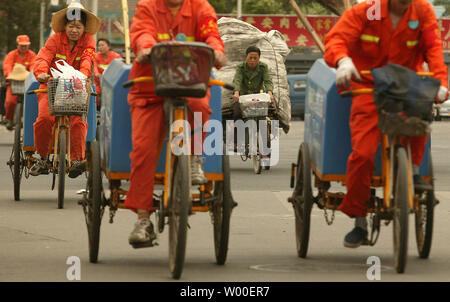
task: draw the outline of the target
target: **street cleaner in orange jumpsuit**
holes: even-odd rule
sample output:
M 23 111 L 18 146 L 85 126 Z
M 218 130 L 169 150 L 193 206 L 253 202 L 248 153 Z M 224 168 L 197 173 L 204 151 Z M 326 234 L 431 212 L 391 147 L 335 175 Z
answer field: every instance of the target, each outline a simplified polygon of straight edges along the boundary
M 41 84 L 39 89 L 47 89 L 47 80 L 51 77 L 50 72 L 51 67 L 56 68 L 55 62 L 62 59 L 89 78 L 91 74 L 95 52 L 95 40 L 93 35 L 97 32 L 100 26 L 100 20 L 94 15 L 88 11 L 79 2 L 72 2 L 69 7 L 61 10 L 55 13 L 52 18 L 52 27 L 55 33 L 47 41 L 44 46 L 39 52 L 35 62 L 34 73 L 37 79 Z M 39 115 L 34 125 L 34 142 L 37 153 L 42 157 L 31 168 L 30 174 L 34 176 L 42 174 L 48 174 L 50 164 L 47 158 L 48 154 L 49 146 L 52 136 L 52 127 L 56 120 L 54 116 L 50 116 L 47 93 L 37 93 Z M 74 178 L 82 174 L 86 167 L 86 163 L 84 159 L 85 151 L 85 143 L 87 132 L 87 124 L 85 117 L 77 116 L 72 116 L 70 119 L 70 152 L 72 163 L 69 173 L 69 177 Z
M 447 68 L 444 63 L 443 50 L 439 27 L 432 7 L 427 0 L 379 0 L 379 16 L 372 20 L 374 8 L 372 3 L 362 2 L 347 10 L 324 39 L 326 48 L 324 58 L 329 67 L 337 67 L 336 82 L 337 86 L 345 86 L 350 83 L 351 89 L 374 88 L 372 77 L 360 75 L 358 71 L 385 66 L 389 62 L 401 65 L 416 71 L 421 71 L 424 59 L 428 64 L 430 71 L 434 73 L 434 77 L 442 81 L 438 95 L 439 103 L 447 100 L 448 90 Z M 366 203 L 370 197 L 370 188 L 375 156 L 380 139 L 380 131 L 377 126 L 378 116 L 372 93 L 352 97 L 350 123 L 352 150 L 347 163 L 347 193 L 339 209 L 350 217 L 355 219 L 355 228 L 345 236 L 344 247 L 357 248 L 367 239 Z M 425 150 L 427 136 L 410 138 L 412 154 L 414 184 L 416 188 L 428 189 L 432 186 L 419 178 L 419 170 Z
M 97 40 L 97 48 L 98 52 L 95 54 L 94 65 L 94 69 L 95 81 L 97 96 L 97 108 L 101 107 L 100 106 L 101 92 L 101 78 L 104 72 L 112 61 L 117 58 L 121 59 L 122 57 L 121 55 L 109 49 L 111 45 L 109 40 L 102 38 Z
M 158 42 L 174 40 L 177 35 L 182 33 L 186 36 L 188 41 L 204 42 L 214 49 L 215 66 L 223 66 L 226 62 L 224 44 L 219 33 L 214 9 L 207 0 L 141 0 L 136 7 L 136 11 L 130 31 L 131 45 L 136 57 L 131 69 L 129 79 L 153 75 L 149 57 L 152 47 Z M 156 96 L 153 83 L 135 84 L 130 90 L 128 101 L 130 106 L 132 126 L 132 135 L 131 170 L 130 185 L 124 205 L 137 213 L 138 219 L 129 237 L 129 243 L 134 247 L 151 246 L 156 237 L 153 225 L 150 220 L 150 214 L 155 211 L 153 207 L 153 199 L 154 177 L 159 157 L 158 146 L 165 132 L 162 98 Z M 212 111 L 209 106 L 210 92 L 203 98 L 188 98 L 188 104 L 194 113 L 201 112 L 203 124 L 209 120 L 209 115 Z M 201 184 L 207 181 L 203 173 L 201 157 L 197 155 L 191 155 L 191 170 L 192 184 Z M 188 112 L 189 122 L 193 130 L 193 116 Z
M 29 49 L 31 43 L 29 37 L 26 35 L 19 35 L 16 39 L 17 45 L 17 49 L 12 51 L 7 54 L 4 60 L 3 64 L 3 68 L 5 79 L 11 73 L 13 69 L 15 64 L 20 64 L 26 67 L 29 72 L 32 69 L 36 55 L 33 51 Z M 5 114 L 6 126 L 8 130 L 13 130 L 13 121 L 15 109 L 17 102 L 18 96 L 12 94 L 11 90 L 11 86 L 7 86 L 6 98 L 4 106 L 5 110 Z

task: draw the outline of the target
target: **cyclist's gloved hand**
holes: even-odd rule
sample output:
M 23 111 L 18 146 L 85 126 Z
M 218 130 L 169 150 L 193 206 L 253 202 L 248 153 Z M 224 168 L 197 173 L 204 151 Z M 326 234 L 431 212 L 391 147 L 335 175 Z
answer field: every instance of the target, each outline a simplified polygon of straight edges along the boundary
M 439 92 L 438 93 L 436 102 L 439 104 L 439 103 L 443 103 L 447 100 L 449 95 L 448 88 L 447 88 L 444 86 L 440 86 Z
M 150 63 L 150 58 L 151 48 L 143 48 L 139 53 L 136 58 L 136 62 L 140 64 L 146 64 Z
M 37 76 L 37 80 L 41 83 L 46 83 L 50 77 L 50 75 L 46 73 L 42 73 Z
M 351 58 L 349 57 L 345 57 L 338 61 L 338 68 L 336 74 L 336 85 L 339 86 L 348 86 L 351 78 L 353 75 L 359 81 L 361 80 L 360 76 Z
M 233 101 L 235 102 L 239 102 L 239 91 L 235 91 L 233 95 Z

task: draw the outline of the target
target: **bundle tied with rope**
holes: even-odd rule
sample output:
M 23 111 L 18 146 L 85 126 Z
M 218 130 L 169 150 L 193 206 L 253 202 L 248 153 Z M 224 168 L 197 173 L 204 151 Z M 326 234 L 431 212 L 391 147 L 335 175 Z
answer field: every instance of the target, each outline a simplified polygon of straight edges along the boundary
M 280 124 L 286 134 L 288 133 L 291 119 L 291 111 L 289 89 L 285 64 L 285 60 L 290 51 L 282 34 L 276 30 L 272 30 L 268 32 L 263 32 L 250 24 L 236 19 L 224 17 L 218 20 L 219 31 L 224 42 L 226 54 L 228 61 L 226 65 L 219 70 L 215 70 L 214 74 L 217 78 L 229 83 L 232 82 L 238 65 L 245 61 L 246 53 L 246 49 L 250 46 L 257 46 L 261 51 L 261 56 L 260 60 L 268 65 L 274 88 L 273 92 L 277 114 L 275 118 L 279 120 Z M 224 118 L 229 118 L 232 116 L 233 92 L 224 90 L 222 98 L 222 111 Z
M 417 75 L 416 72 L 407 68 L 396 64 L 389 63 L 381 68 L 372 69 L 371 73 L 373 77 L 375 86 L 374 97 L 374 101 L 377 108 L 379 117 L 378 121 L 378 125 L 382 133 L 413 137 L 427 135 L 430 131 L 429 126 L 432 120 L 432 114 L 433 104 L 440 87 L 440 81 L 432 78 Z

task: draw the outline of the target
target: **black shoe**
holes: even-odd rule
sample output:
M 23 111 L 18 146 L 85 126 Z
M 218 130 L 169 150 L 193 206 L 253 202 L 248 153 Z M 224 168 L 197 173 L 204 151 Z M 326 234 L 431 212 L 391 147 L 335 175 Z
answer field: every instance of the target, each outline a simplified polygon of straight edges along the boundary
M 71 164 L 68 175 L 71 178 L 75 178 L 82 174 L 82 173 L 86 171 L 86 161 L 76 160 L 71 163 Z
M 7 120 L 6 125 L 7 130 L 11 131 L 14 130 L 14 124 L 12 120 Z
M 344 239 L 344 246 L 350 248 L 357 248 L 367 240 L 368 231 L 360 227 L 355 227 L 352 231 L 347 234 Z
M 35 163 L 31 168 L 29 174 L 33 176 L 44 175 L 50 174 L 49 173 L 49 168 L 51 164 L 46 160 L 44 159 L 40 159 L 35 162 Z
M 414 175 L 413 177 L 414 185 L 414 189 L 417 191 L 429 191 L 433 190 L 433 189 L 432 185 L 425 181 L 419 176 L 421 175 Z

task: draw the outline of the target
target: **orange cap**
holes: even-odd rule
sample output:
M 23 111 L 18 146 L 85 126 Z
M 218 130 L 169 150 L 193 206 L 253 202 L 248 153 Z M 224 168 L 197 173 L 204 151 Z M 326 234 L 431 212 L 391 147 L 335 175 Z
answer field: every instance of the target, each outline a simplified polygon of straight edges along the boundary
M 16 40 L 18 45 L 30 45 L 31 43 L 29 37 L 26 35 L 19 35 Z

